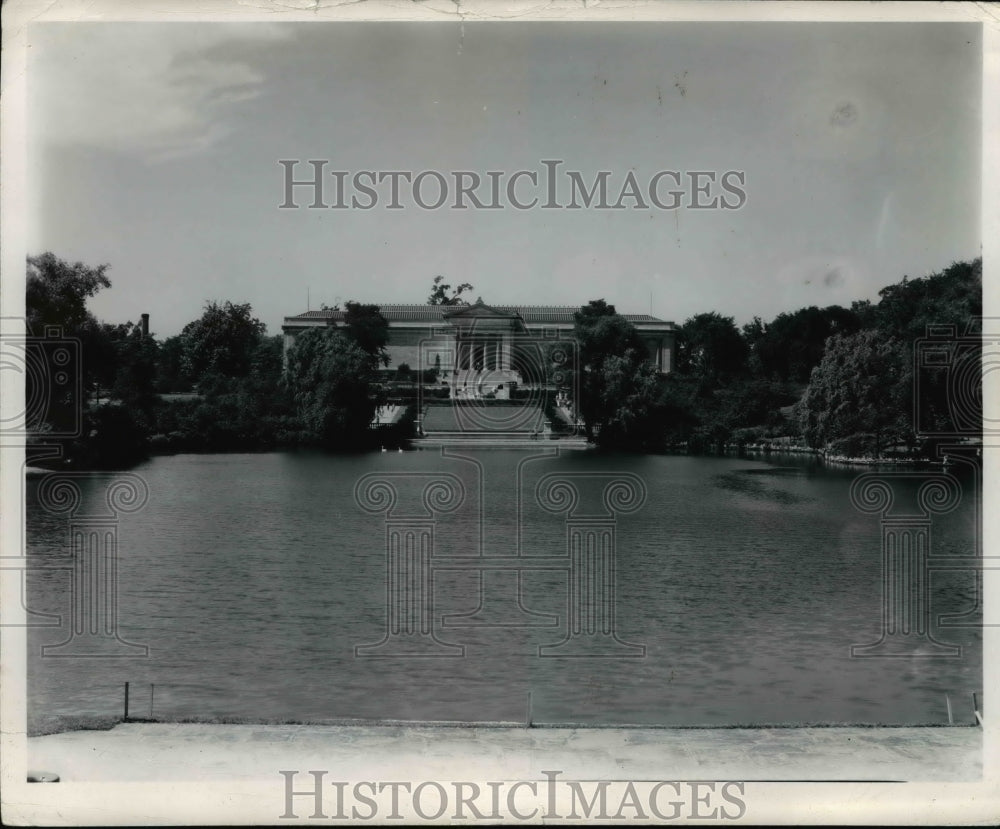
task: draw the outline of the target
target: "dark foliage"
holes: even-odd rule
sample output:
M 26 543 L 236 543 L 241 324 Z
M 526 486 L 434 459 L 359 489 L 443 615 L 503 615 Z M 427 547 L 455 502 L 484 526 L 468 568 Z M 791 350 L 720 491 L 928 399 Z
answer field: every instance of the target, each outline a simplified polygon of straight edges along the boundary
M 942 435 L 978 436 L 982 421 L 981 332 L 977 325 L 982 309 L 981 259 L 957 264 L 921 279 L 906 278 L 881 290 L 879 302 L 857 301 L 849 308 L 812 306 L 737 328 L 732 318 L 709 312 L 692 316 L 679 328 L 676 372 L 664 377 L 653 368 L 637 330 L 605 300 L 593 300 L 575 315 L 574 339 L 545 348 L 544 384 L 577 398 L 587 434 L 602 447 L 648 452 L 685 445 L 689 451 L 715 451 L 728 445 L 775 439 L 804 441 L 834 454 L 873 455 L 905 451 L 929 454 Z M 80 400 L 39 384 L 45 379 L 30 374 L 27 393 L 45 397 L 44 417 L 32 444 L 62 447 L 60 463 L 89 468 L 124 468 L 154 451 L 251 451 L 310 444 L 345 452 L 404 444 L 412 432 L 416 401 L 449 398 L 433 367 L 419 374 L 406 364 L 387 371 L 388 325 L 376 306 L 347 302 L 344 325 L 309 330 L 285 356 L 281 336 L 269 337 L 249 304 L 212 303 L 178 335 L 161 341 L 135 323 L 101 324 L 87 310 L 87 300 L 110 285 L 106 267 L 67 263 L 48 253 L 28 259 L 27 322 L 36 338 L 55 328 L 81 352 Z M 436 277 L 429 303 L 464 304 L 461 295 L 473 286 L 464 283 L 455 289 Z M 376 407 L 390 401 L 406 407 L 406 415 L 396 424 L 370 428 Z M 544 413 L 557 432 L 566 427 L 549 390 L 543 400 Z M 76 424 L 83 428 L 80 438 L 50 437 Z M 517 389 L 514 399 L 534 399 L 538 391 Z M 926 348 L 937 349 L 938 362 L 919 359 Z

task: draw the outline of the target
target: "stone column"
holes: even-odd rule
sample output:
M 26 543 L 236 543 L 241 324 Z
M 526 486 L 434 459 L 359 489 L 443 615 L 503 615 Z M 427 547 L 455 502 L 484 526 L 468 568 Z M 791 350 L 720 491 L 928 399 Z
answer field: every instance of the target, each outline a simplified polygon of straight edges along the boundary
M 673 367 L 672 362 L 673 358 L 672 339 L 669 339 L 661 344 L 660 357 L 660 370 L 664 373 L 669 373 L 673 371 Z
M 148 487 L 143 479 L 133 474 L 116 474 L 105 489 L 106 514 L 80 514 L 82 495 L 78 482 L 82 477 L 93 478 L 91 473 L 54 473 L 43 478 L 39 485 L 38 498 L 42 508 L 52 513 L 69 515 L 73 568 L 71 577 L 70 610 L 70 627 L 67 639 L 60 644 L 42 646 L 42 657 L 74 657 L 95 658 L 148 657 L 149 647 L 123 640 L 118 630 L 118 527 L 120 514 L 139 511 L 148 500 Z
M 372 473 L 361 478 L 355 488 L 355 501 L 368 513 L 382 513 L 385 518 L 385 610 L 386 630 L 383 639 L 376 643 L 355 646 L 355 657 L 455 657 L 464 655 L 464 647 L 442 642 L 436 636 L 433 624 L 433 592 L 432 559 L 434 552 L 434 531 L 438 516 L 456 510 L 464 499 L 464 487 L 458 477 L 449 473 Z M 400 489 L 409 507 L 400 509 Z
M 619 638 L 616 629 L 616 528 L 618 515 L 637 511 L 645 501 L 646 491 L 642 479 L 630 473 L 581 473 L 553 473 L 542 478 L 535 490 L 539 503 L 546 511 L 566 515 L 567 555 L 569 562 L 566 635 L 562 642 L 539 647 L 540 657 L 645 657 L 645 646 L 626 642 Z M 590 501 L 592 506 L 580 508 L 581 500 Z M 595 489 L 600 495 L 600 501 L 595 500 Z
M 927 657 L 960 656 L 960 646 L 937 642 L 930 630 L 929 579 L 928 560 L 931 548 L 931 513 L 948 513 L 961 501 L 961 487 L 957 479 L 947 474 L 928 477 L 919 473 L 868 473 L 855 478 L 849 495 L 855 507 L 863 512 L 881 514 L 882 590 L 881 636 L 878 641 L 867 645 L 851 645 L 851 657 Z M 918 512 L 893 513 L 894 492 L 892 483 L 901 480 L 911 482 L 923 480 L 916 493 Z

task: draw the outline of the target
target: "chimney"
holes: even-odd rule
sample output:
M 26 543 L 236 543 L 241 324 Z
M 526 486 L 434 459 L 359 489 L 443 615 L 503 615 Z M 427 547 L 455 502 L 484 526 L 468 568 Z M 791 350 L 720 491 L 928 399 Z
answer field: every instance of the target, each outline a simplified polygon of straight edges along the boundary
M 141 313 L 141 334 L 144 339 L 149 336 L 149 313 Z

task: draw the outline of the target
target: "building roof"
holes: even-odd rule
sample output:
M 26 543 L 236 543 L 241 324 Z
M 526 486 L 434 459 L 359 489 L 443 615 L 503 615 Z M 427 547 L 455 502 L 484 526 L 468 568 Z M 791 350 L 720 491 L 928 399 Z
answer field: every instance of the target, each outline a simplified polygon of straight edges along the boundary
M 418 304 L 379 304 L 379 310 L 388 322 L 418 322 L 432 324 L 440 324 L 446 322 L 446 314 L 453 314 L 457 311 L 470 309 L 476 306 L 449 306 Z M 486 307 L 504 314 L 518 314 L 527 325 L 572 325 L 574 321 L 573 315 L 580 310 L 581 306 L 496 305 Z M 329 320 L 342 323 L 345 315 L 343 310 L 321 310 L 306 312 L 285 318 L 286 323 L 298 320 Z M 620 314 L 627 320 L 635 324 L 654 324 L 670 326 L 674 323 L 646 314 Z

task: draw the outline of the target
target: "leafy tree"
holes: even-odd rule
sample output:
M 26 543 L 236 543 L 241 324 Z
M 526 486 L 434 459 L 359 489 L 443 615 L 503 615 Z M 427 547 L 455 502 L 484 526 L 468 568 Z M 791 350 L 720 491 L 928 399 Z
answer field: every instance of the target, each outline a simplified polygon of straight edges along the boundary
M 249 303 L 237 304 L 227 301 L 223 305 L 213 302 L 207 302 L 202 317 L 185 326 L 182 332 L 184 340 L 184 367 L 200 384 L 209 375 L 220 375 L 226 377 L 243 377 L 249 372 L 251 357 L 266 329 L 264 323 L 252 316 L 252 308 Z
M 768 336 L 768 327 L 759 316 L 755 316 L 751 322 L 746 324 L 742 328 L 742 335 L 747 345 L 748 357 L 748 366 L 752 374 L 756 376 L 768 374 L 765 353 Z
M 749 348 L 749 364 L 752 372 L 761 378 L 800 383 L 807 383 L 812 369 L 822 360 L 826 339 L 834 334 L 850 334 L 861 328 L 859 317 L 852 311 L 836 305 L 821 309 L 814 305 L 791 313 L 781 313 L 770 323 L 765 325 L 758 317 L 743 327 L 743 334 Z
M 688 442 L 701 424 L 701 409 L 694 404 L 696 393 L 696 382 L 691 378 L 674 372 L 665 377 L 661 385 L 658 401 L 658 408 L 662 423 L 664 440 L 668 444 L 676 444 Z
M 750 379 L 732 385 L 718 394 L 722 403 L 722 417 L 730 430 L 756 426 L 776 428 L 786 425 L 780 413 L 781 408 L 795 404 L 800 396 L 789 386 L 780 382 L 761 379 Z
M 574 334 L 579 356 L 579 370 L 578 377 L 581 413 L 588 437 L 605 446 L 635 447 L 656 442 L 653 436 L 659 379 L 655 368 L 649 362 L 646 348 L 634 326 L 616 312 L 613 306 L 600 299 L 591 302 L 574 314 Z
M 269 337 L 262 337 L 251 357 L 250 371 L 247 378 L 249 388 L 255 392 L 264 395 L 277 395 L 282 387 L 282 378 L 284 367 L 284 348 L 282 336 L 276 335 Z
M 389 338 L 389 327 L 387 321 L 380 312 L 379 306 L 372 304 L 361 304 L 349 301 L 345 305 L 345 322 L 346 334 L 379 364 L 389 366 L 389 356 L 385 349 Z
M 875 307 L 870 300 L 855 300 L 851 306 L 851 312 L 857 320 L 859 329 L 869 328 L 873 328 L 877 326 Z
M 943 271 L 918 279 L 905 278 L 900 282 L 883 288 L 879 293 L 881 300 L 874 309 L 874 324 L 887 335 L 908 343 L 927 335 L 927 325 L 953 325 L 959 329 L 957 333 L 962 334 L 969 322 L 982 315 L 982 259 L 978 258 L 973 261 L 954 263 Z
M 45 326 L 61 326 L 65 335 L 78 337 L 81 330 L 95 326 L 95 319 L 86 306 L 86 301 L 103 288 L 112 287 L 106 273 L 110 265 L 104 264 L 92 269 L 79 262 L 70 264 L 49 252 L 27 259 L 26 307 L 29 332 L 37 336 L 43 336 Z
M 226 304 L 208 303 L 201 318 L 188 324 L 179 336 L 166 340 L 162 347 L 157 382 L 159 391 L 188 391 L 195 383 L 201 396 L 196 400 L 164 401 L 156 411 L 154 445 L 185 451 L 249 451 L 296 443 L 299 430 L 283 379 L 283 342 L 280 336 L 266 337 L 264 324 L 254 318 L 250 304 Z
M 159 346 L 156 382 L 157 391 L 161 393 L 189 392 L 194 384 L 186 366 L 185 353 L 185 338 L 181 334 L 164 339 Z
M 383 400 L 372 356 L 350 337 L 334 328 L 314 328 L 299 334 L 287 357 L 286 383 L 306 433 L 318 443 L 334 449 L 358 448 L 367 445 L 369 426 L 377 407 Z
M 646 355 L 646 348 L 636 328 L 623 317 L 616 312 L 615 307 L 602 299 L 592 301 L 574 314 L 574 335 L 579 351 L 579 360 L 584 367 L 599 367 L 609 354 L 622 354 L 630 349 L 639 357 Z
M 969 429 L 969 423 L 982 423 L 982 373 L 976 367 L 981 363 L 982 347 L 979 323 L 982 313 L 982 260 L 978 258 L 971 261 L 954 263 L 942 271 L 919 279 L 905 279 L 880 290 L 880 302 L 872 309 L 876 324 L 885 337 L 893 337 L 900 343 L 901 355 L 900 408 L 917 414 L 921 428 L 942 432 Z M 921 367 L 919 381 L 914 374 L 914 347 L 932 330 L 953 332 L 939 339 L 942 345 L 950 350 L 950 358 L 945 365 Z M 961 390 L 951 385 L 957 378 L 962 382 Z M 961 409 L 961 413 L 952 410 L 956 403 Z M 957 414 L 961 423 L 954 422 Z
M 155 390 L 159 347 L 152 335 L 143 335 L 140 324 L 129 323 L 103 326 L 106 338 L 113 351 L 113 377 L 110 384 L 110 394 L 112 398 L 135 410 L 148 413 L 154 404 L 156 397 Z
M 660 389 L 660 377 L 655 367 L 647 360 L 636 360 L 634 352 L 630 350 L 623 354 L 611 354 L 603 361 L 600 371 L 600 389 L 597 403 L 602 416 L 599 437 L 600 445 L 635 450 L 658 449 L 663 443 L 661 410 L 658 404 Z
M 232 377 L 216 374 L 207 375 L 202 385 L 202 398 L 192 401 L 172 402 L 164 404 L 157 430 L 170 443 L 180 448 L 216 451 L 242 451 L 272 448 L 276 446 L 295 443 L 298 429 L 288 391 L 282 381 L 283 361 L 283 345 L 281 336 L 262 337 L 250 356 L 248 373 L 242 377 Z
M 442 305 L 451 306 L 469 304 L 460 297 L 464 292 L 473 290 L 473 285 L 469 283 L 461 283 L 452 292 L 452 287 L 449 283 L 444 283 L 444 276 L 438 275 L 433 279 L 432 290 L 427 300 L 427 305 Z
M 733 318 L 723 316 L 715 312 L 696 314 L 687 320 L 681 327 L 677 341 L 677 362 L 678 370 L 704 378 L 712 382 L 741 375 L 747 371 L 748 347 L 736 326 Z
M 835 335 L 828 341 L 823 360 L 812 373 L 809 385 L 801 403 L 802 424 L 806 439 L 813 447 L 827 447 L 839 440 L 869 436 L 867 449 L 879 456 L 890 438 L 906 440 L 908 411 L 900 397 L 900 381 L 904 370 L 898 341 L 884 339 L 879 331 L 865 330 L 851 335 Z
M 70 264 L 50 253 L 27 259 L 26 314 L 29 332 L 36 336 L 45 336 L 49 327 L 60 327 L 63 336 L 77 340 L 80 346 L 84 388 L 88 396 L 96 392 L 97 398 L 91 406 L 84 408 L 82 400 L 52 399 L 50 391 L 49 424 L 54 427 L 70 426 L 82 417 L 82 434 L 80 438 L 62 441 L 65 461 L 74 466 L 86 468 L 125 468 L 145 456 L 151 409 L 154 403 L 153 384 L 157 355 L 156 344 L 152 337 L 143 337 L 139 326 L 132 323 L 109 325 L 99 323 L 87 307 L 87 301 L 111 283 L 106 274 L 109 266 L 89 267 L 79 262 Z M 29 385 L 39 381 L 32 373 L 26 377 L 29 395 L 36 392 Z M 100 404 L 102 390 L 117 402 Z
M 86 306 L 87 300 L 112 284 L 105 274 L 109 267 L 105 264 L 92 269 L 79 261 L 72 265 L 48 252 L 27 260 L 26 297 L 26 321 L 28 333 L 35 336 L 45 336 L 49 327 L 59 327 L 63 336 L 74 339 L 79 344 L 84 394 L 88 396 L 112 371 L 113 353 L 98 322 Z M 74 420 L 83 401 L 55 397 L 55 389 L 47 389 L 44 393 L 50 402 L 48 415 L 53 426 L 65 426 Z M 35 393 L 29 385 L 39 380 L 30 373 L 27 377 L 29 399 Z
M 124 404 L 115 402 L 95 406 L 86 412 L 84 418 L 84 437 L 69 444 L 67 458 L 74 466 L 90 469 L 126 469 L 148 456 L 148 433 L 146 425 L 133 409 Z

